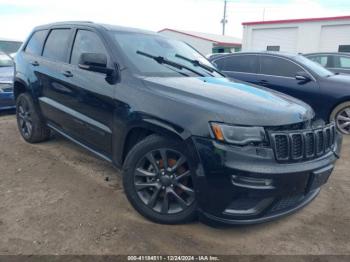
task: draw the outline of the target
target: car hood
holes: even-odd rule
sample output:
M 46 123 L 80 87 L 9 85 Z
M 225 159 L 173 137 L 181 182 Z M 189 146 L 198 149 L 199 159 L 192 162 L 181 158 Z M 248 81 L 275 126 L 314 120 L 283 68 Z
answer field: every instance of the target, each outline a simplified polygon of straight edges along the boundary
M 0 67 L 0 83 L 2 83 L 7 82 L 5 83 L 12 82 L 13 80 L 14 72 L 14 68 L 12 67 Z
M 235 82 L 226 78 L 204 77 L 148 77 L 143 79 L 147 86 L 160 94 L 178 102 L 180 107 L 182 103 L 184 106 L 182 109 L 186 110 L 186 105 L 198 107 L 217 115 L 217 119 L 211 119 L 211 121 L 220 121 L 232 124 L 266 126 L 275 126 L 292 124 L 313 119 L 314 113 L 311 107 L 301 101 L 280 93 L 268 89 L 260 88 L 244 82 Z
M 338 83 L 344 85 L 345 83 L 348 87 L 350 84 L 350 75 L 342 74 L 337 74 L 333 75 L 324 79 L 326 79 L 326 82 L 331 83 Z

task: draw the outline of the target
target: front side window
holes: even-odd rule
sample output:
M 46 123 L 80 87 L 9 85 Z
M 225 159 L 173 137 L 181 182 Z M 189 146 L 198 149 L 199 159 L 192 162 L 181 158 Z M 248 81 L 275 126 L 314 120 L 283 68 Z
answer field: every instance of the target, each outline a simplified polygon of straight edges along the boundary
M 225 71 L 240 72 L 251 73 L 256 73 L 257 71 L 258 63 L 257 56 L 255 55 L 236 55 L 232 56 L 229 56 L 216 60 L 215 63 L 217 65 L 220 70 Z
M 82 53 L 101 53 L 106 54 L 107 58 L 107 52 L 104 45 L 101 40 L 97 34 L 91 31 L 83 30 L 78 30 L 78 31 L 76 35 L 71 57 L 71 64 L 78 65 L 80 57 Z
M 302 68 L 292 62 L 285 59 L 280 58 L 271 56 L 261 56 L 260 61 L 260 73 L 263 74 L 275 76 L 289 77 L 293 77 L 294 78 L 296 76 L 297 72 L 304 71 Z
M 301 55 L 299 55 L 294 58 L 294 59 L 300 63 L 298 64 L 302 64 L 305 68 L 310 70 L 315 74 L 321 77 L 328 77 L 334 75 L 334 73 L 333 73 L 324 67 L 317 63 Z
M 27 53 L 29 53 L 33 55 L 37 55 L 40 56 L 42 51 L 43 46 L 48 30 L 41 30 L 34 33 L 33 34 L 30 39 L 26 46 L 25 51 Z
M 187 44 L 181 41 L 165 37 L 161 35 L 153 34 L 115 31 L 111 31 L 111 34 L 118 46 L 120 46 L 122 53 L 127 61 L 142 75 L 167 77 L 176 76 L 181 77 L 186 76 L 198 76 L 198 75 L 184 68 L 180 69 L 173 66 L 160 63 L 150 58 L 140 54 L 140 52 L 146 53 L 158 57 L 164 58 L 170 61 L 172 61 L 190 68 L 195 71 L 199 72 L 203 75 L 209 75 L 208 71 L 200 67 L 195 65 L 189 61 L 179 57 L 178 55 L 185 57 L 191 60 L 196 60 L 209 67 L 213 68 L 213 66 L 203 55 Z M 211 75 L 218 76 L 220 75 L 212 71 Z
M 71 31 L 70 29 L 55 29 L 50 32 L 50 33 L 44 47 L 43 56 L 50 59 L 60 61 L 66 61 L 66 57 L 68 48 L 70 35 Z

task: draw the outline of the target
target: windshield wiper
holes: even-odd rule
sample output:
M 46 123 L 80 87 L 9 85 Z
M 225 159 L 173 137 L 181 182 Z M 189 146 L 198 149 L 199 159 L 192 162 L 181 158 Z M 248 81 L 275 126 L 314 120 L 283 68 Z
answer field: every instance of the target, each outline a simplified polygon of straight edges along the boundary
M 216 69 L 206 65 L 202 63 L 198 60 L 188 58 L 178 54 L 176 54 L 175 57 L 177 57 L 186 61 L 190 62 L 192 65 L 201 67 L 202 68 L 210 72 L 211 73 L 215 72 L 223 76 L 224 76 L 221 72 Z
M 151 54 L 146 53 L 138 50 L 136 53 L 152 59 L 156 61 L 157 63 L 162 64 L 170 65 L 171 66 L 181 70 L 184 69 L 185 69 L 202 77 L 204 77 L 204 75 L 199 72 L 179 63 L 169 60 L 161 56 L 155 56 Z

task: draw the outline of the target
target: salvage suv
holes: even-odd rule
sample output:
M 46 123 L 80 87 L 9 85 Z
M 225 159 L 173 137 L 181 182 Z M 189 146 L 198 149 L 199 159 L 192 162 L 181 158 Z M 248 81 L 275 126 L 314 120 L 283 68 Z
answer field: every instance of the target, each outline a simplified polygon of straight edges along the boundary
M 315 198 L 331 173 L 340 151 L 341 137 L 336 131 L 333 123 L 326 124 L 314 118 L 314 112 L 307 104 L 286 95 L 240 82 L 227 79 L 219 72 L 199 53 L 187 44 L 151 32 L 128 28 L 84 22 L 65 22 L 36 27 L 17 53 L 15 60 L 14 93 L 16 101 L 18 129 L 26 142 L 35 143 L 49 139 L 51 131 L 55 131 L 123 170 L 123 183 L 125 192 L 130 202 L 139 213 L 155 222 L 171 224 L 188 222 L 198 215 L 204 220 L 232 224 L 245 224 L 263 222 L 291 213 L 303 207 Z

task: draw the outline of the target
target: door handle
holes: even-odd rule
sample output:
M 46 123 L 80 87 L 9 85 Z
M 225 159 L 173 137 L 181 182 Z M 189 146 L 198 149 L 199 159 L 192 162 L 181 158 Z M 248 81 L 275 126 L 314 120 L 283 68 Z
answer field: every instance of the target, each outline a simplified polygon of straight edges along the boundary
M 38 61 L 34 61 L 30 63 L 34 66 L 39 66 L 39 65 Z
M 67 77 L 73 77 L 73 74 L 69 71 L 64 71 L 62 74 Z

